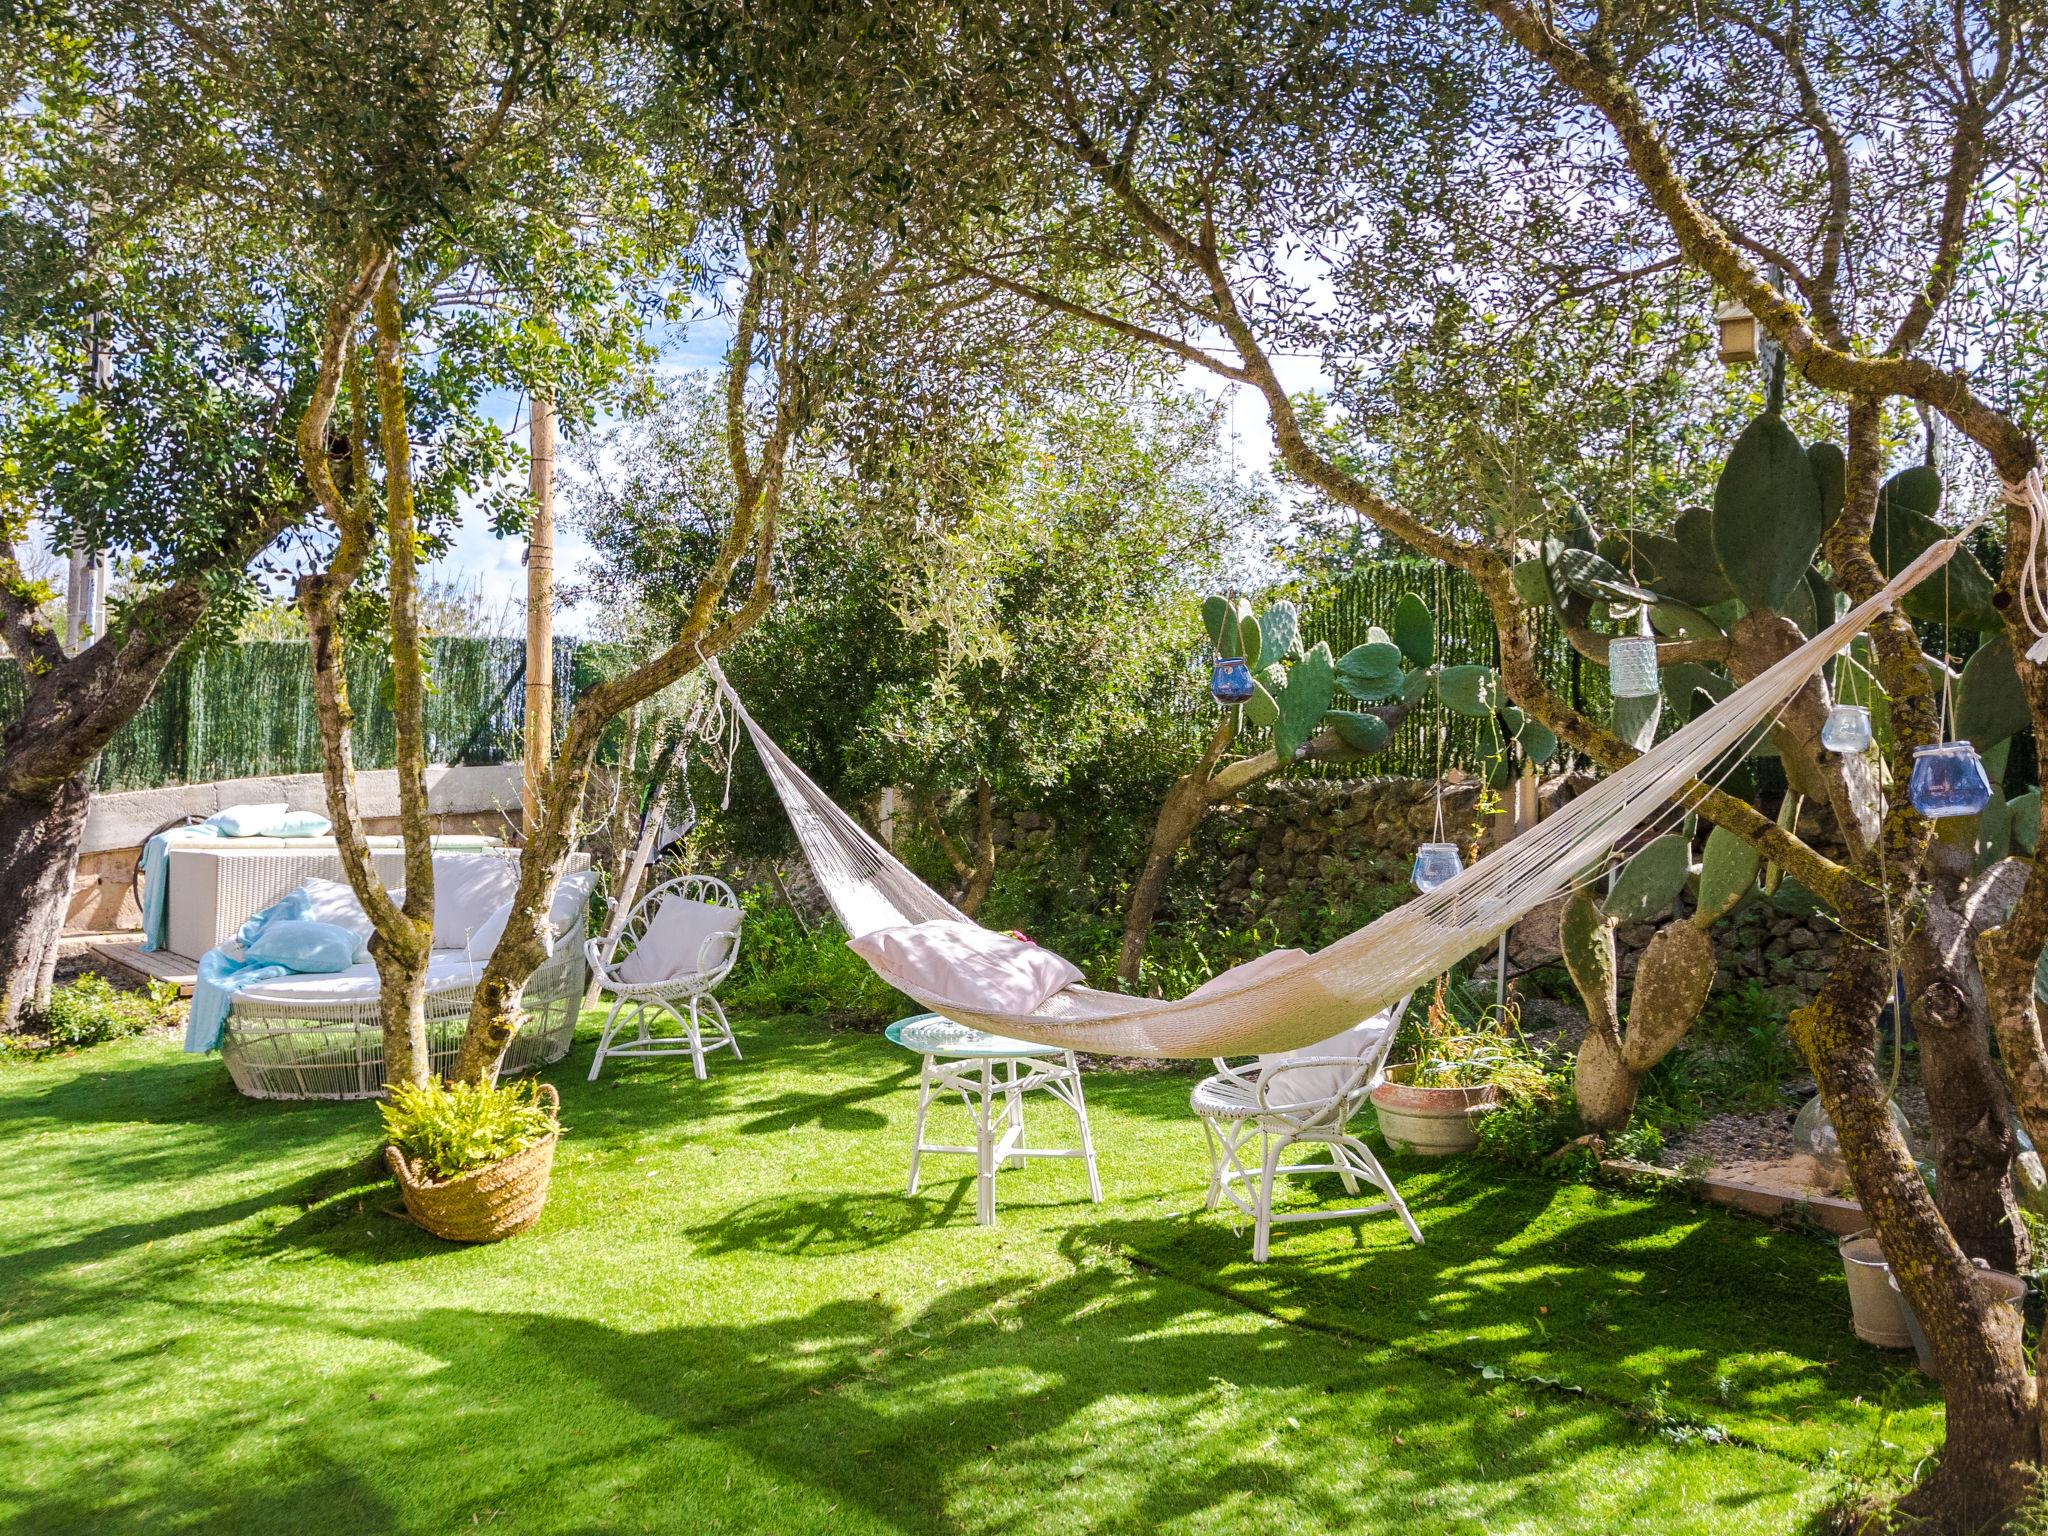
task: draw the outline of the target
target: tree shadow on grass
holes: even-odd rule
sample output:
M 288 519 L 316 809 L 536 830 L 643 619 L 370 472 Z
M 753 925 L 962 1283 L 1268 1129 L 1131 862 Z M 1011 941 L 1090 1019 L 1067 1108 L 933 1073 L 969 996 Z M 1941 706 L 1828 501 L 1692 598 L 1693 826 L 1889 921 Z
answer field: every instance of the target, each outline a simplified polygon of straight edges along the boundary
M 312 1308 L 221 1307 L 222 1319 L 276 1331 L 279 1357 L 328 1361 L 314 1390 L 300 1371 L 253 1379 L 235 1407 L 250 1424 L 290 1411 L 294 1444 L 331 1448 L 346 1467 L 308 1462 L 288 1448 L 247 1455 L 204 1397 L 152 1422 L 152 1434 L 190 1449 L 178 1458 L 117 1446 L 76 1482 L 13 1500 L 21 1529 L 50 1533 L 136 1527 L 319 1533 L 452 1528 L 482 1510 L 505 1510 L 511 1529 L 589 1530 L 612 1521 L 665 1530 L 842 1528 L 853 1512 L 909 1533 L 1092 1526 L 1149 1531 L 1198 1512 L 1228 1510 L 1244 1528 L 1380 1530 L 1411 1522 L 1418 1503 L 1455 1496 L 1460 1529 L 1548 1519 L 1570 1529 L 1586 1493 L 1573 1462 L 1632 1465 L 1659 1443 L 1588 1403 L 1538 1398 L 1290 1329 L 1250 1328 L 1190 1286 L 1097 1263 L 1052 1279 L 1012 1273 L 946 1291 L 910 1314 L 875 1299 L 832 1298 L 800 1314 L 747 1325 L 712 1321 L 636 1329 L 544 1312 L 485 1313 L 447 1306 L 355 1316 Z M 100 1385 L 106 1361 L 51 1362 L 49 1384 Z M 1800 1475 L 1758 1463 L 1765 1497 L 1781 1497 Z M 616 1507 L 582 1502 L 606 1486 L 636 1488 Z M 393 1373 L 393 1357 L 432 1365 Z
M 1903 1379 L 1898 1361 L 1852 1338 L 1840 1262 L 1825 1244 L 1718 1211 L 1513 1173 L 1496 1165 L 1388 1158 L 1389 1169 L 1425 1232 L 1426 1246 L 1415 1246 L 1392 1217 L 1277 1228 L 1272 1257 L 1264 1266 L 1250 1261 L 1250 1237 L 1218 1212 L 1170 1218 L 1116 1217 L 1074 1229 L 1068 1249 L 1106 1244 L 1130 1253 L 1149 1266 L 1271 1313 L 1452 1365 L 1480 1366 L 1589 1392 L 1657 1421 L 1712 1428 L 1812 1461 L 1839 1447 L 1844 1433 L 1876 1435 L 1887 1393 L 1902 1412 L 1892 1432 L 1930 1444 L 1939 1437 L 1937 1394 L 1926 1384 Z

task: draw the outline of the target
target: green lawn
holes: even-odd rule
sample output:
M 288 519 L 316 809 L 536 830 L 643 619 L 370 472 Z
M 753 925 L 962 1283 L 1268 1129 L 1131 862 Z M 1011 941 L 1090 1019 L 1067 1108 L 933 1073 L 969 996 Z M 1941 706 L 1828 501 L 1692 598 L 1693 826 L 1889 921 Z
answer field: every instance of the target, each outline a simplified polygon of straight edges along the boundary
M 1911 1466 L 1938 1434 L 1938 1410 L 1917 1378 L 1850 1337 L 1840 1267 L 1824 1244 L 1688 1207 L 1513 1175 L 1486 1163 L 1392 1162 L 1430 1242 L 1413 1249 L 1392 1220 L 1284 1231 L 1269 1266 L 1249 1264 L 1249 1236 L 1199 1209 L 1205 1168 L 1181 1075 L 1097 1072 L 1088 1080 L 1108 1201 L 1089 1205 L 1078 1164 L 1047 1162 L 1001 1176 L 998 1227 L 976 1229 L 966 1163 L 942 1159 L 919 1199 L 902 1195 L 914 1063 L 877 1036 L 741 1020 L 745 1063 L 718 1057 L 708 1084 L 677 1068 L 626 1066 L 587 1086 L 588 1037 L 557 1073 L 570 1129 L 540 1227 L 491 1249 L 448 1247 L 391 1215 L 368 1106 L 262 1105 L 234 1096 L 218 1063 L 148 1039 L 0 1071 L 0 1520 L 18 1532 L 893 1531 L 1765 1531 L 1792 1528 L 1839 1491 L 1849 1465 Z

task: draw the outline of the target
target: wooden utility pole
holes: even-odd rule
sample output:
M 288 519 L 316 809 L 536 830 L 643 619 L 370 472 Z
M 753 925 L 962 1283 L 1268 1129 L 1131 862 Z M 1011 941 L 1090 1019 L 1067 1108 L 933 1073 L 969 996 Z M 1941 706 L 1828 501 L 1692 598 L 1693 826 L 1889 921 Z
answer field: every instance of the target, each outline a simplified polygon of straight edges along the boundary
M 524 768 L 522 794 L 525 833 L 531 837 L 537 820 L 537 795 L 552 749 L 554 501 L 555 414 L 551 396 L 536 393 L 531 400 L 530 447 L 530 487 L 534 508 L 527 558 L 527 624 L 524 711 Z

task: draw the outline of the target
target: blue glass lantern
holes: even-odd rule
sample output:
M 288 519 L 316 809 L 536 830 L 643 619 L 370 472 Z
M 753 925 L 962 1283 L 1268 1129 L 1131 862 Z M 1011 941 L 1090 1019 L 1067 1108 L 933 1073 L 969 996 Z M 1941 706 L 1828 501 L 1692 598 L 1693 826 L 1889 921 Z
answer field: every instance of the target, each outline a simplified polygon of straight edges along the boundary
M 1831 751 L 1846 755 L 1860 754 L 1869 748 L 1874 738 L 1869 711 L 1865 706 L 1838 703 L 1832 706 L 1820 735 L 1821 745 Z
M 1220 657 L 1213 662 L 1210 689 L 1212 696 L 1220 705 L 1241 705 L 1254 696 L 1255 686 L 1246 659 L 1242 657 Z
M 1917 748 L 1909 785 L 1909 796 L 1915 808 L 1930 819 L 1978 815 L 1987 805 L 1992 793 L 1988 775 L 1974 746 L 1965 740 Z
M 1448 842 L 1427 842 L 1419 846 L 1412 869 L 1412 881 L 1418 891 L 1428 893 L 1443 885 L 1459 874 L 1464 867 L 1456 844 Z

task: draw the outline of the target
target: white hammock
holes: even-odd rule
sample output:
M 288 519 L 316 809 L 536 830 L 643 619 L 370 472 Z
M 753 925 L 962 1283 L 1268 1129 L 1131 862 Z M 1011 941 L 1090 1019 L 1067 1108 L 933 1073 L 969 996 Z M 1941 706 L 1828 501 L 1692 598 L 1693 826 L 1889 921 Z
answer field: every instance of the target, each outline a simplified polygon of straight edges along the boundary
M 979 1013 L 910 993 L 926 1006 L 973 1027 L 1049 1045 L 1137 1057 L 1198 1058 L 1290 1050 L 1329 1038 L 1409 993 L 1562 892 L 1634 830 L 1668 806 L 1680 809 L 1702 793 L 1697 774 L 1770 721 L 1822 666 L 1884 609 L 1949 558 L 1961 535 L 1932 545 L 1868 601 L 1537 826 L 1478 860 L 1460 875 L 1321 950 L 1232 986 L 1227 973 L 1197 995 L 1173 1003 L 1073 985 L 1030 1014 Z M 823 890 L 850 935 L 930 920 L 967 920 L 825 795 L 757 725 L 713 661 L 709 673 L 747 729 Z

